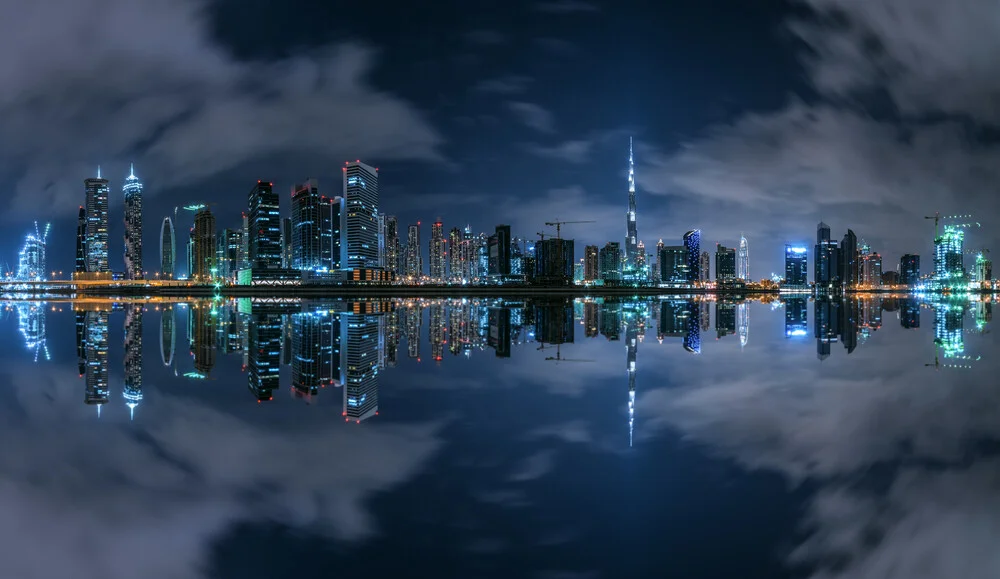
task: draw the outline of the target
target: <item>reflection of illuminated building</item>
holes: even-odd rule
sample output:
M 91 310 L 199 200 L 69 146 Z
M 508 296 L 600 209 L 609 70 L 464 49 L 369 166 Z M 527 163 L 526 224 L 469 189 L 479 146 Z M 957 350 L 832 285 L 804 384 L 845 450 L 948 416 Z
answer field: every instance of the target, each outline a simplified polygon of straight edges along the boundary
M 901 327 L 908 329 L 920 328 L 920 304 L 919 300 L 911 298 L 905 298 L 900 300 L 900 307 L 898 311 Z
M 548 303 L 535 305 L 535 337 L 538 342 L 554 344 L 574 343 L 573 310 L 571 300 L 565 300 L 560 303 Z
M 626 370 L 628 378 L 628 410 L 629 432 L 629 445 L 632 446 L 633 439 L 636 385 L 635 381 L 636 375 L 637 347 L 638 338 L 637 331 L 638 319 L 633 316 L 628 316 L 625 323 L 626 347 Z
M 45 307 L 42 302 L 16 302 L 15 306 L 18 316 L 19 331 L 23 338 L 28 351 L 33 353 L 33 358 L 36 363 L 41 355 L 46 361 L 51 358 L 47 347 Z
M 445 324 L 443 306 L 441 303 L 433 303 L 429 309 L 429 338 L 431 346 L 431 353 L 433 361 L 440 362 L 443 358 Z M 441 261 L 442 267 L 444 263 L 442 255 Z
M 242 348 L 242 343 L 239 328 L 238 311 L 234 308 L 222 308 L 218 310 L 217 321 L 217 349 L 223 354 L 239 353 Z
M 616 341 L 620 339 L 620 330 L 622 322 L 622 314 L 620 304 L 606 302 L 601 304 L 600 313 L 600 334 L 610 341 Z
M 748 342 L 749 318 L 749 304 L 745 301 L 738 303 L 736 309 L 737 331 L 739 336 L 741 348 L 745 347 Z
M 942 348 L 946 358 L 961 354 L 964 350 L 964 305 L 959 303 L 946 303 L 935 304 L 935 318 L 934 322 L 935 344 Z
M 790 298 L 785 300 L 785 338 L 791 338 L 804 337 L 808 335 L 807 318 L 807 298 Z
M 282 315 L 275 313 L 256 312 L 250 315 L 252 320 L 248 329 L 248 388 L 259 401 L 267 401 L 272 399 L 274 390 L 279 387 L 279 378 L 281 358 L 282 333 L 283 325 Z
M 342 314 L 340 322 L 341 328 L 341 381 L 343 385 L 343 412 L 346 420 L 353 420 L 359 422 L 377 414 L 378 410 L 378 397 L 379 321 L 377 315 Z
M 420 338 L 422 322 L 422 311 L 419 305 L 413 305 L 406 308 L 405 319 L 405 327 L 409 358 L 419 359 L 420 355 Z
M 86 319 L 87 313 L 78 309 L 75 313 L 75 319 L 76 339 L 78 363 L 78 372 L 81 379 L 84 375 L 86 370 Z
M 310 397 L 317 394 L 321 386 L 333 384 L 335 374 L 339 379 L 339 357 L 335 361 L 334 352 L 338 349 L 336 342 L 340 339 L 339 318 L 325 311 L 299 313 L 292 315 L 292 386 L 297 393 L 303 396 Z
M 496 357 L 510 357 L 511 353 L 511 310 L 500 307 L 493 307 L 488 309 L 489 331 L 487 345 L 496 351 Z
M 699 324 L 699 307 L 697 303 L 690 299 L 687 303 L 688 316 L 687 317 L 688 327 L 684 339 L 683 346 L 685 350 L 691 353 L 699 354 L 701 346 L 701 327 Z
M 717 339 L 736 333 L 736 305 L 732 303 L 728 303 L 717 301 L 715 305 L 715 327 L 717 335 Z
M 215 364 L 215 354 L 216 314 L 208 304 L 191 304 L 191 323 L 193 327 L 188 330 L 193 335 L 192 346 L 194 357 L 194 370 L 203 375 L 208 375 L 211 371 Z
M 674 337 L 684 337 L 687 333 L 690 321 L 688 304 L 687 300 L 670 300 L 661 302 L 659 308 L 659 316 L 657 332 L 659 339 Z
M 108 353 L 108 324 L 109 316 L 108 312 L 92 311 L 87 311 L 85 321 L 86 348 L 85 395 L 85 404 L 98 405 L 98 414 L 100 414 L 100 406 L 108 402 L 109 398 Z
M 582 318 L 584 323 L 585 335 L 588 338 L 596 337 L 599 333 L 598 316 L 598 307 L 596 303 L 591 302 L 583 303 L 583 314 Z
M 447 331 L 448 341 L 448 351 L 454 356 L 460 355 L 462 348 L 462 342 L 461 338 L 463 330 L 463 311 L 459 302 L 454 302 L 449 306 L 448 315 L 448 327 Z M 453 233 L 459 231 L 454 228 Z
M 838 328 L 839 324 L 839 309 L 837 304 L 831 300 L 827 299 L 817 299 L 814 304 L 814 334 L 817 341 L 817 357 L 821 360 L 826 359 L 831 354 L 831 344 L 837 341 Z
M 383 329 L 385 333 L 385 363 L 387 367 L 395 367 L 398 362 L 398 347 L 401 335 L 400 324 L 400 310 L 394 308 L 384 316 Z M 455 339 L 453 334 L 452 339 Z
M 124 372 L 125 376 L 124 381 L 123 396 L 130 411 L 130 418 L 134 416 L 134 410 L 142 399 L 142 363 L 143 304 L 127 304 L 125 309 L 124 348 L 125 346 Z
M 165 367 L 173 366 L 176 344 L 176 322 L 174 309 L 172 305 L 167 304 L 163 306 L 160 324 L 160 343 L 161 359 Z

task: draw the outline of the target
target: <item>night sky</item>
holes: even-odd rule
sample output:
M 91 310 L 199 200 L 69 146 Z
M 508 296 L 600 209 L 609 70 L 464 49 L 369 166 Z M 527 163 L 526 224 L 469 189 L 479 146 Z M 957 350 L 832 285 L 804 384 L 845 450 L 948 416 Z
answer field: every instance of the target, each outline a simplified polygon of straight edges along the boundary
M 429 4 L 240 0 L 1 0 L 0 21 L 12 23 L 0 40 L 0 172 L 11 185 L 0 242 L 0 260 L 13 266 L 20 239 L 35 219 L 53 222 L 48 268 L 69 270 L 73 264 L 75 216 L 84 198 L 83 181 L 100 166 L 111 182 L 111 268 L 122 270 L 123 182 L 131 160 L 145 184 L 145 269 L 158 269 L 158 224 L 178 203 L 211 202 L 220 227 L 236 227 L 255 179 L 271 179 L 285 198 L 293 183 L 315 176 L 323 193 L 338 194 L 342 161 L 360 159 L 380 168 L 381 210 L 407 223 L 443 218 L 446 229 L 469 224 L 478 232 L 509 222 L 517 235 L 534 239 L 546 220 L 594 220 L 598 223 L 565 229 L 582 257 L 583 245 L 624 240 L 628 136 L 635 137 L 639 236 L 649 250 L 658 241 L 677 245 L 684 230 L 702 228 L 704 245 L 736 243 L 741 231 L 749 238 L 752 277 L 782 272 L 783 243 L 813 243 L 817 221 L 827 222 L 838 240 L 849 226 L 884 256 L 884 269 L 892 269 L 903 252 L 922 253 L 924 271 L 929 271 L 933 226 L 924 215 L 973 212 L 984 227 L 969 234 L 968 248 L 994 245 L 1000 106 L 1000 2 L 985 0 L 712 0 L 700 2 L 442 1 Z

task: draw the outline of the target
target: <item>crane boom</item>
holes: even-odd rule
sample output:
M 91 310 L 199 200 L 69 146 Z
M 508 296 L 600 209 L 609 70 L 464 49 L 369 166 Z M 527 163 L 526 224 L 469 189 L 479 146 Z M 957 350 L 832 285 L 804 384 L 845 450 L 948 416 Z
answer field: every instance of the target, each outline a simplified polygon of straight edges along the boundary
M 597 221 L 590 220 L 564 221 L 555 220 L 550 222 L 545 222 L 545 226 L 555 226 L 557 230 L 556 238 L 561 240 L 561 225 L 566 224 L 575 224 L 594 223 Z

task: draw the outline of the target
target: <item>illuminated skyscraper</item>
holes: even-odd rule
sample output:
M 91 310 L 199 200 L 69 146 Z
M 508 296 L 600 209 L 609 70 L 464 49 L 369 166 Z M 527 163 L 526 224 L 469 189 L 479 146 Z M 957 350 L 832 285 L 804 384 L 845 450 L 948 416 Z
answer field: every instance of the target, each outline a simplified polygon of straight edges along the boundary
M 281 236 L 282 258 L 282 267 L 291 269 L 293 261 L 293 245 L 294 247 L 292 219 L 287 217 L 281 219 Z M 294 212 L 294 201 L 293 203 L 293 214 Z
M 107 179 L 101 178 L 99 167 L 97 177 L 85 179 L 86 199 L 85 207 L 87 218 L 86 240 L 87 260 L 87 271 L 95 273 L 110 272 L 108 257 L 109 188 Z
M 496 225 L 494 235 L 490 236 L 488 240 L 488 275 L 502 277 L 511 275 L 512 255 L 512 242 L 511 229 L 510 225 L 503 225 Z
M 814 265 L 815 269 L 814 278 L 817 286 L 829 286 L 835 284 L 839 279 L 839 254 L 836 242 L 831 240 L 829 226 L 821 222 L 817 225 L 817 241 L 814 254 Z
M 838 271 L 839 278 L 844 287 L 853 287 L 860 283 L 861 279 L 861 271 L 860 254 L 858 246 L 858 240 L 853 230 L 849 229 L 842 240 L 839 250 L 839 273 Z
M 323 242 L 324 238 L 323 225 L 330 226 L 330 202 L 321 203 L 317 182 L 311 179 L 302 184 L 295 185 L 292 190 L 291 199 L 292 258 L 291 265 L 293 269 L 316 271 L 327 270 L 332 266 L 330 261 L 324 262 Z M 328 241 L 332 233 L 329 229 L 325 234 Z M 329 260 L 330 250 L 328 245 L 326 255 Z M 322 214 L 325 208 L 327 214 L 325 220 Z
M 238 270 L 241 248 L 243 244 L 242 237 L 242 230 L 226 228 L 219 232 L 217 239 L 216 268 L 218 276 L 227 279 L 233 278 Z
M 213 271 L 216 267 L 216 228 L 214 216 L 207 207 L 200 208 L 195 216 L 192 243 L 192 261 L 193 269 L 191 273 L 192 278 L 200 280 L 209 280 L 215 275 Z
M 710 264 L 711 264 L 709 252 L 703 251 L 701 254 L 699 264 L 698 280 L 705 282 L 710 281 Z
M 808 285 L 808 268 L 807 263 L 808 257 L 808 250 L 804 247 L 789 245 L 785 244 L 785 286 L 798 287 L 804 288 Z
M 417 224 L 408 226 L 408 232 L 405 261 L 405 274 L 416 279 L 422 275 L 422 259 L 420 247 L 420 221 Z
M 448 246 L 446 251 L 448 264 L 448 278 L 454 281 L 460 281 L 462 278 L 462 254 L 461 250 L 462 238 L 461 229 L 454 227 L 449 231 L 448 242 Z
M 143 398 L 142 387 L 142 372 L 143 368 L 142 349 L 143 319 L 143 303 L 132 303 L 125 306 L 125 349 L 124 370 L 125 376 L 124 381 L 123 396 L 130 411 L 130 418 L 134 417 L 135 409 Z
M 598 264 L 600 279 L 606 282 L 618 282 L 622 280 L 622 259 L 621 250 L 618 242 L 609 242 L 599 251 Z
M 863 276 L 862 281 L 865 286 L 872 287 L 876 287 L 881 285 L 882 267 L 882 260 L 880 254 L 874 252 L 865 256 L 862 263 L 863 267 Z
M 907 285 L 911 286 L 915 285 L 919 282 L 920 274 L 920 256 L 912 254 L 905 254 L 900 258 L 899 275 L 899 283 L 903 285 Z
M 695 229 L 685 233 L 683 237 L 683 244 L 687 253 L 688 276 L 687 281 L 693 284 L 701 279 L 701 251 L 700 246 L 701 230 Z
M 728 282 L 737 278 L 737 273 L 738 267 L 736 250 L 732 248 L 728 248 L 717 243 L 716 254 L 716 264 L 715 277 L 717 282 Z
M 584 281 L 592 281 L 600 279 L 599 256 L 599 248 L 594 245 L 585 245 L 584 268 Z
M 747 239 L 741 233 L 736 259 L 736 278 L 746 281 L 750 281 L 749 266 L 749 252 Z
M 124 197 L 125 219 L 124 258 L 126 279 L 135 280 L 143 279 L 144 275 L 142 256 L 142 196 L 143 186 L 140 180 L 134 175 L 134 165 L 130 165 L 130 174 L 126 179 L 122 189 Z
M 378 169 L 357 161 L 346 163 L 343 172 L 343 187 L 345 204 L 346 262 L 342 264 L 342 268 L 379 268 L 379 255 L 378 224 L 379 206 Z
M 86 250 L 87 219 L 85 207 L 80 206 L 76 234 L 76 249 L 75 272 L 79 273 L 86 272 L 87 255 Z
M 962 280 L 965 276 L 964 259 L 964 231 L 958 227 L 950 225 L 946 225 L 942 234 L 934 239 L 935 253 L 934 263 L 935 269 L 934 276 L 936 281 L 940 282 L 951 283 Z
M 638 253 L 638 243 L 636 217 L 636 200 L 634 170 L 634 161 L 633 152 L 632 139 L 630 136 L 628 166 L 628 208 L 626 214 L 625 266 L 626 271 L 629 273 L 633 272 L 637 267 Z
M 24 244 L 19 252 L 17 270 L 14 277 L 20 281 L 44 281 L 47 277 L 47 264 L 46 260 L 47 246 L 47 237 L 51 226 L 47 223 L 44 230 L 40 232 L 37 221 L 34 225 L 34 233 L 30 233 L 26 236 Z
M 398 219 L 394 216 L 386 216 L 385 221 L 384 233 L 385 241 L 385 266 L 387 270 L 398 276 L 402 274 L 401 259 L 402 259 L 398 225 Z
M 161 275 L 165 278 L 173 278 L 175 274 L 176 246 L 176 235 L 173 222 L 169 216 L 164 218 L 161 226 L 160 237 L 160 267 Z
M 658 262 L 660 267 L 659 274 L 659 281 L 664 283 L 681 284 L 688 283 L 688 267 L 687 252 L 684 246 L 664 246 L 659 248 Z
M 273 190 L 272 182 L 258 181 L 248 196 L 248 229 L 249 233 L 248 246 L 249 266 L 253 268 L 270 269 L 281 269 L 283 254 L 280 216 L 278 195 Z
M 429 243 L 429 275 L 432 280 L 437 281 L 443 280 L 445 276 L 446 260 L 446 247 L 445 240 L 443 236 L 443 223 L 439 220 L 432 223 L 431 237 Z
M 980 253 L 976 256 L 974 275 L 974 280 L 979 283 L 988 282 L 992 280 L 992 260 Z
M 89 405 L 97 405 L 99 415 L 101 406 L 109 401 L 108 358 L 108 312 L 96 311 L 87 311 L 85 319 L 85 332 L 86 338 L 85 403 Z

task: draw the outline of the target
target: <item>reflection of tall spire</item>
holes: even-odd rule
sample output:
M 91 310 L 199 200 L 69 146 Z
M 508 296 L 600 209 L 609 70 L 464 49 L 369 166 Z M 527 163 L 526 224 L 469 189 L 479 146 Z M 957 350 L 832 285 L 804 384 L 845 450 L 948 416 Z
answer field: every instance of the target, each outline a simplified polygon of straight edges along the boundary
M 142 398 L 142 358 L 143 304 L 127 304 L 126 308 L 125 325 L 125 357 L 124 364 L 125 378 L 123 392 L 123 396 L 130 411 L 130 419 L 134 417 L 134 412 Z
M 628 167 L 628 208 L 626 216 L 627 224 L 627 228 L 625 248 L 625 261 L 626 269 L 631 272 L 634 271 L 638 264 L 638 247 L 636 217 L 636 202 L 634 172 L 634 162 L 632 142 L 632 138 L 630 136 Z
M 741 349 L 747 345 L 748 341 L 749 319 L 749 304 L 746 300 L 737 305 L 737 331 L 739 336 Z
M 636 383 L 635 384 L 638 334 L 638 319 L 634 312 L 628 312 L 625 319 L 626 351 L 626 369 L 628 377 L 628 403 L 629 425 L 629 445 L 632 446 L 633 439 Z
M 160 325 L 160 341 L 161 359 L 165 367 L 173 366 L 176 346 L 176 320 L 173 305 L 169 304 L 164 304 L 162 311 Z

